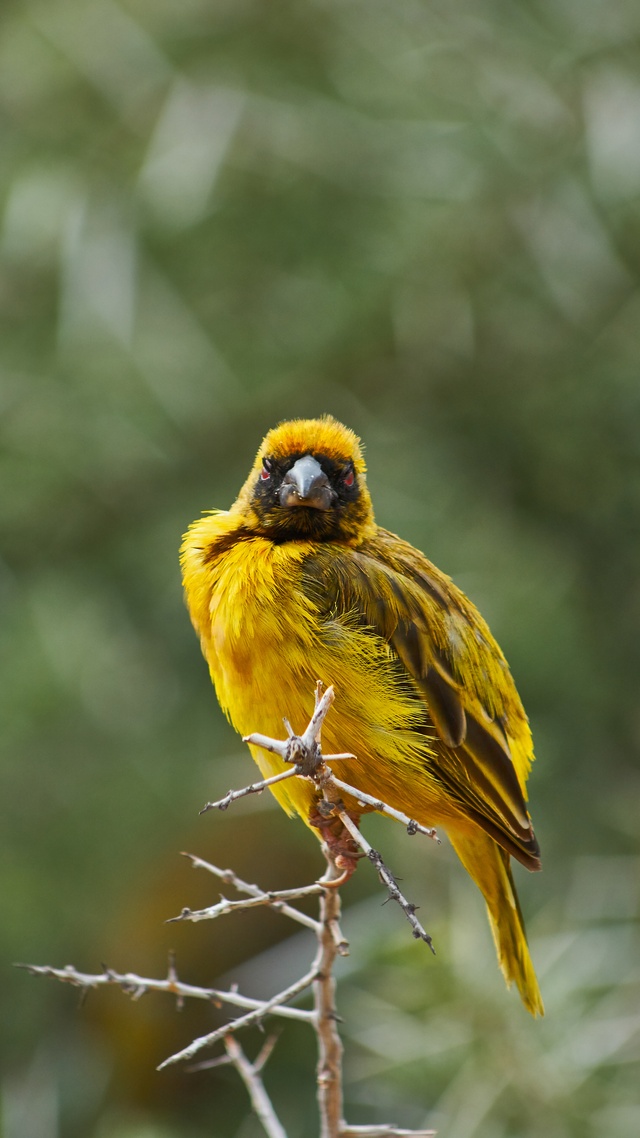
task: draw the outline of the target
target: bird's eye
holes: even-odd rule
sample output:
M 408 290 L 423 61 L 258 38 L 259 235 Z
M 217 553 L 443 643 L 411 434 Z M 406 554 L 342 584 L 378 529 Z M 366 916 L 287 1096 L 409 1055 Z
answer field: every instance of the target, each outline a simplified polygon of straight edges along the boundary
M 264 457 L 263 461 L 263 465 L 260 476 L 261 480 L 266 481 L 271 477 L 272 469 L 272 464 L 270 460 Z
M 344 476 L 343 481 L 344 485 L 349 488 L 354 485 L 355 478 L 354 471 L 353 467 L 349 466 Z

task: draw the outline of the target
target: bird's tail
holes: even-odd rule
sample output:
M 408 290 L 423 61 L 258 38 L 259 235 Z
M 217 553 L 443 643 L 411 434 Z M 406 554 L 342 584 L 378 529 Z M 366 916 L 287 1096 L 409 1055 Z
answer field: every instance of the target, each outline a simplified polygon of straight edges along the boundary
M 494 840 L 479 830 L 472 835 L 449 831 L 448 835 L 458 856 L 484 896 L 500 966 L 508 986 L 514 981 L 525 1007 L 535 1016 L 544 1014 L 544 1006 L 528 948 L 523 919 L 510 868 L 510 857 Z

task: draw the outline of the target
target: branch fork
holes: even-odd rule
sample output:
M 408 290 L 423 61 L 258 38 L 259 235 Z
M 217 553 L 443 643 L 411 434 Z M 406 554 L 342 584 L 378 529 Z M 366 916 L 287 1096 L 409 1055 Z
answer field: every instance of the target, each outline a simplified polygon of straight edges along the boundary
M 432 939 L 416 916 L 416 906 L 405 898 L 394 876 L 385 863 L 380 853 L 371 847 L 346 809 L 339 792 L 348 794 L 361 804 L 394 818 L 405 825 L 410 836 L 420 833 L 439 842 L 435 829 L 424 826 L 380 800 L 337 778 L 329 766 L 332 762 L 356 757 L 350 753 L 322 756 L 321 735 L 323 723 L 335 699 L 334 689 L 330 686 L 323 693 L 323 685 L 318 681 L 315 693 L 315 710 L 303 736 L 295 736 L 288 721 L 284 720 L 288 738 L 282 741 L 256 733 L 245 737 L 244 741 L 279 755 L 284 762 L 292 764 L 293 769 L 276 776 L 243 791 L 231 792 L 220 802 L 207 804 L 206 809 L 226 809 L 231 795 L 258 792 L 275 780 L 280 781 L 289 777 L 303 777 L 313 781 L 320 794 L 316 814 L 310 818 L 311 824 L 320 830 L 331 855 L 331 862 L 341 873 L 321 879 L 323 884 L 335 888 L 343 884 L 353 873 L 359 856 L 366 856 L 377 869 L 379 878 L 389 891 L 389 897 L 399 904 L 412 928 L 413 937 L 424 941 L 435 954 Z M 337 818 L 341 824 L 341 830 L 336 834 L 331 822 Z

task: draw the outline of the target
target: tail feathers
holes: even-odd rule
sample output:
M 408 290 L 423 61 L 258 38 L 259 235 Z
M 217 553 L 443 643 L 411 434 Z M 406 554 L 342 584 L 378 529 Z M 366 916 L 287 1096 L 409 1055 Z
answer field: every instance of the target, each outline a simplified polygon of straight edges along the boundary
M 448 832 L 456 853 L 484 896 L 500 966 L 508 986 L 515 982 L 524 1005 L 533 1016 L 544 1015 L 544 1006 L 528 948 L 523 920 L 511 872 L 509 855 L 487 835 L 479 831 L 470 835 Z

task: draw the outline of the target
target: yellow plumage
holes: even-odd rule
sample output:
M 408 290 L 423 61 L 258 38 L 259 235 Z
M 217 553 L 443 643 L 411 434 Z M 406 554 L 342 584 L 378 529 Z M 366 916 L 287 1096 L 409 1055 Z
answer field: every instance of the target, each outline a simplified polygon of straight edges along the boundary
M 532 869 L 539 868 L 538 848 L 526 807 L 525 785 L 533 755 L 529 726 L 504 657 L 476 609 L 456 586 L 415 548 L 375 524 L 359 442 L 353 433 L 330 417 L 284 423 L 266 436 L 247 480 L 231 510 L 209 513 L 190 527 L 181 550 L 186 599 L 222 708 L 238 732 L 281 736 L 283 714 L 302 732 L 313 710 L 313 688 L 317 679 L 334 686 L 337 700 L 322 732 L 325 752 L 352 752 L 358 757 L 341 765 L 341 777 L 429 826 L 441 826 L 485 898 L 501 967 L 508 982 L 516 982 L 525 1006 L 535 1015 L 544 1012 L 509 866 L 510 854 Z M 313 785 L 294 778 L 272 788 L 282 807 L 308 821 L 315 805 Z M 265 777 L 284 769 L 278 757 L 252 747 L 253 756 Z

